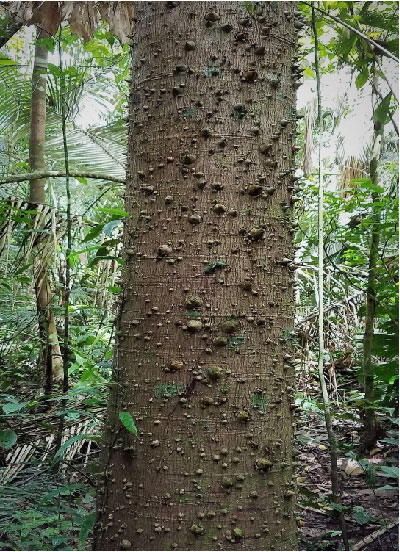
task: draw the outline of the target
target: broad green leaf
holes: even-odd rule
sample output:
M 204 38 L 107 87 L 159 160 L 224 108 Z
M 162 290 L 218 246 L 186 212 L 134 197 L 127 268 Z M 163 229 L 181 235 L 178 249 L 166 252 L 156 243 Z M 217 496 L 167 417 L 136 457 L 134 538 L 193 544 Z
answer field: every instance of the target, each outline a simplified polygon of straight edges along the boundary
M 382 439 L 379 441 L 386 443 L 396 446 L 400 445 L 399 444 L 399 439 L 397 438 L 389 437 L 387 438 Z
M 10 59 L 0 59 L 0 66 L 15 66 L 19 64 L 15 61 Z
M 341 504 L 331 501 L 330 500 L 329 505 L 333 510 L 339 511 L 343 511 L 344 510 L 344 506 Z
M 346 31 L 343 31 L 340 39 L 336 43 L 336 51 L 338 56 L 342 56 L 346 58 L 352 49 L 357 39 L 357 35 L 351 32 L 347 35 Z
M 15 272 L 15 276 L 16 276 L 23 273 L 25 270 L 31 266 L 31 263 L 27 263 L 29 264 L 25 264 L 21 267 Z
M 398 34 L 398 17 L 395 16 L 394 13 L 389 15 L 387 12 L 377 10 L 370 7 L 374 8 L 375 2 L 368 2 L 361 12 L 360 17 L 360 21 L 362 24 L 380 29 L 382 29 L 386 32 L 390 32 Z
M 121 288 L 118 286 L 108 286 L 107 290 L 113 293 L 116 293 L 117 294 L 121 292 Z
M 13 431 L 9 429 L 4 429 L 6 430 L 0 430 L 0 447 L 7 449 L 11 448 L 16 442 L 17 440 L 17 436 Z
M 28 403 L 29 402 L 18 403 L 20 402 L 14 402 L 10 403 L 4 404 L 2 408 L 5 414 L 8 414 L 13 412 L 17 412 L 25 407 Z
M 105 224 L 98 224 L 88 232 L 83 241 L 85 242 L 93 240 L 96 237 L 102 232 L 104 225 Z
M 374 518 L 374 517 L 361 506 L 355 506 L 352 512 L 353 518 L 358 524 L 363 525 L 375 519 Z
M 386 47 L 389 51 L 397 56 L 399 55 L 399 38 L 395 38 L 386 42 Z
M 380 466 L 381 472 L 378 472 L 377 475 L 383 476 L 391 478 L 395 478 L 398 479 L 399 477 L 399 469 L 398 467 L 390 466 Z
M 373 122 L 379 122 L 384 125 L 390 121 L 390 115 L 389 110 L 392 93 L 391 95 L 391 91 L 382 101 L 375 110 L 373 116 Z
M 131 414 L 128 412 L 119 412 L 119 417 L 122 423 L 126 429 L 135 435 L 137 435 L 137 429 Z
M 56 77 L 61 77 L 62 73 L 62 72 L 59 67 L 59 66 L 52 63 L 48 63 L 48 72 Z
M 365 64 L 357 77 L 355 82 L 357 89 L 361 88 L 367 81 L 369 77 L 369 71 L 367 66 Z
M 67 440 L 58 450 L 55 455 L 55 458 L 59 457 L 66 449 L 70 447 L 70 445 L 79 440 L 87 440 L 96 441 L 100 440 L 98 435 L 88 434 L 79 434 L 81 435 L 76 435 L 73 437 Z
M 389 490 L 398 491 L 399 489 L 399 487 L 397 487 L 389 485 L 385 485 L 381 487 L 375 489 L 376 492 L 383 490 Z
M 307 67 L 304 71 L 303 73 L 304 75 L 313 79 L 315 79 L 315 72 L 309 67 Z
M 112 208 L 100 208 L 96 210 L 99 212 L 110 214 L 116 216 L 123 217 L 127 217 L 131 216 L 125 211 L 120 209 Z

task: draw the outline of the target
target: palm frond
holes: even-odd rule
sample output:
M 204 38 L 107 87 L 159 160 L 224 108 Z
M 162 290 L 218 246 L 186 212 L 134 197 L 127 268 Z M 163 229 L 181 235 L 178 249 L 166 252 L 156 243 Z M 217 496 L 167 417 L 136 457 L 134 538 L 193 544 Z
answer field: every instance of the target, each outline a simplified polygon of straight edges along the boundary
M 126 137 L 126 128 L 115 125 L 101 127 L 85 130 L 76 126 L 70 125 L 67 132 L 67 140 L 70 164 L 73 169 L 103 172 L 116 177 L 124 177 L 125 173 Z M 53 170 L 64 166 L 64 157 L 63 140 L 53 118 L 48 125 L 49 131 L 46 146 L 46 152 L 48 163 Z

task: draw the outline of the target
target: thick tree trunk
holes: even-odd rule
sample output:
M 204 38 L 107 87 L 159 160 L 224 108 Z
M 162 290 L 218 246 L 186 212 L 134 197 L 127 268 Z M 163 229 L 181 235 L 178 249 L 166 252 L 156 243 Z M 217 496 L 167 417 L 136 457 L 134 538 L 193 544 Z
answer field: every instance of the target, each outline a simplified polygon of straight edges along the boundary
M 125 227 L 125 266 L 113 380 L 108 416 L 104 470 L 104 490 L 98 501 L 99 519 L 95 532 L 95 550 L 239 550 L 296 550 L 292 450 L 292 412 L 294 371 L 285 340 L 293 323 L 292 208 L 294 191 L 293 142 L 296 126 L 295 101 L 295 3 L 261 2 L 251 14 L 240 2 L 138 2 L 135 15 L 126 208 L 132 215 Z M 138 438 L 126 430 L 118 418 L 121 411 L 131 412 L 138 428 Z
M 52 381 L 61 381 L 63 376 L 62 358 L 58 339 L 54 313 L 51 306 L 52 297 L 49 282 L 49 266 L 47 258 L 41 258 L 39 254 L 34 262 L 36 303 L 39 320 L 39 328 L 41 344 L 40 363 L 43 367 L 46 383 L 46 389 L 50 390 Z M 31 120 L 30 127 L 29 153 L 30 167 L 31 171 L 43 171 L 45 167 L 45 139 L 46 117 L 46 95 L 48 52 L 46 47 L 39 43 L 35 47 L 35 57 L 32 80 Z M 35 204 L 44 204 L 46 200 L 45 179 L 32 179 L 30 183 L 30 189 L 29 200 L 33 208 Z M 49 35 L 42 30 L 38 35 L 38 39 Z

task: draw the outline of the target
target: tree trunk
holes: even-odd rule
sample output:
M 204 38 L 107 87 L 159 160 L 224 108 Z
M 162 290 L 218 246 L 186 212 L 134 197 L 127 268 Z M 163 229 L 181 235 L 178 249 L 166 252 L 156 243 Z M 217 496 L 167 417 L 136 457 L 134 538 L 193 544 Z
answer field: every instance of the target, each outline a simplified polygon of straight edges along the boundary
M 286 339 L 293 324 L 292 208 L 294 189 L 293 139 L 296 131 L 295 94 L 296 62 L 295 3 L 262 2 L 255 8 L 234 2 L 145 2 L 136 4 L 131 91 L 126 206 L 131 215 L 124 232 L 126 264 L 123 277 L 113 378 L 103 459 L 104 487 L 98 501 L 99 518 L 95 533 L 95 550 L 290 550 L 297 549 L 292 454 L 292 413 L 294 370 Z M 121 424 L 118 413 L 128 411 L 138 426 L 137 438 Z
M 39 329 L 41 345 L 40 364 L 43 368 L 46 382 L 45 386 L 47 391 L 51 390 L 51 381 L 60 381 L 63 377 L 62 357 L 58 340 L 54 313 L 51 306 L 52 297 L 49 282 L 49 261 L 47 257 L 43 258 L 38 254 L 34 261 L 35 285 L 36 302 L 39 321 Z M 49 35 L 44 31 L 39 31 L 38 36 L 39 43 L 35 47 L 35 57 L 32 80 L 31 120 L 30 127 L 29 153 L 30 167 L 32 172 L 45 170 L 45 139 L 46 117 L 46 95 L 48 52 L 46 47 L 40 44 L 40 39 Z M 46 203 L 45 179 L 32 179 L 30 183 L 30 190 L 29 199 L 33 209 L 36 204 L 42 204 Z

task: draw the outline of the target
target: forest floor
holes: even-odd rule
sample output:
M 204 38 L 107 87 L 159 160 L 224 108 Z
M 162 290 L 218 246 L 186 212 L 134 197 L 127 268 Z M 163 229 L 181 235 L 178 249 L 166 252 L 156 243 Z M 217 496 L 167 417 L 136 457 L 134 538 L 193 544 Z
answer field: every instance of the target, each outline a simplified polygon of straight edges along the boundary
M 81 440 L 75 442 L 63 467 L 62 477 L 51 466 L 50 449 L 46 447 L 51 435 L 50 430 L 56 427 L 52 410 L 14 418 L 13 428 L 21 437 L 8 458 L 4 454 L 0 460 L 0 467 L 15 462 L 16 471 L 0 492 L 0 550 L 12 550 L 87 549 L 88 543 L 79 546 L 78 539 L 83 517 L 94 515 L 94 476 L 100 450 L 95 443 Z M 340 451 L 339 456 L 339 471 L 348 535 L 352 550 L 398 550 L 398 491 L 395 476 L 398 457 L 394 428 L 387 419 L 382 422 L 382 436 L 374 449 L 360 458 L 355 456 L 359 429 L 359 421 L 355 410 L 343 412 L 339 407 L 335 422 Z M 330 500 L 330 458 L 323 412 L 317 409 L 308 409 L 303 407 L 297 415 L 298 470 L 300 550 L 343 550 L 336 513 Z M 19 393 L 18 400 L 28 401 L 34 398 L 34 388 L 25 383 L 25 396 Z M 38 439 L 43 443 L 23 458 L 17 455 L 18 449 L 25 450 L 30 443 L 37 447 Z M 90 414 L 82 404 L 69 407 L 72 413 L 85 416 Z M 56 538 L 68 540 L 68 547 L 48 547 Z M 80 433 L 93 433 L 97 430 L 72 422 Z M 102 419 L 103 408 L 91 414 L 97 420 Z M 23 529 L 31 518 L 35 522 L 28 533 Z M 314 400 L 318 401 L 317 386 Z M 56 491 L 64 484 L 62 492 Z
M 377 446 L 357 461 L 344 451 L 339 453 L 338 466 L 347 531 L 351 550 L 381 550 L 390 551 L 399 549 L 398 528 L 398 498 L 397 481 L 383 475 L 380 466 L 393 466 L 398 460 L 398 448 L 385 442 L 378 441 Z M 324 419 L 312 414 L 306 416 L 302 413 L 297 434 L 302 443 L 299 447 L 299 463 L 298 480 L 300 518 L 300 547 L 305 550 L 341 550 L 343 546 L 339 532 L 339 523 L 335 512 L 329 499 L 330 493 L 330 458 L 329 449 L 322 443 L 328 443 Z M 358 428 L 354 421 L 340 419 L 337 432 L 340 448 L 349 450 L 353 449 L 351 442 L 353 438 L 357 438 Z

